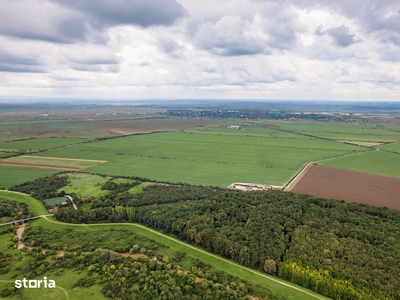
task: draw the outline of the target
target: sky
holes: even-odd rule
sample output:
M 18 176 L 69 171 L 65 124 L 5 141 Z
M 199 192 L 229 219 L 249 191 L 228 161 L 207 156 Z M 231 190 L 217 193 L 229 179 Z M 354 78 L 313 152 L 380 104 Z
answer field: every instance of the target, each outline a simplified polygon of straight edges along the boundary
M 247 99 L 357 100 L 400 100 L 400 2 L 396 0 L 229 0 L 47 0 L 0 0 L 0 98 L 35 97 L 83 99 Z

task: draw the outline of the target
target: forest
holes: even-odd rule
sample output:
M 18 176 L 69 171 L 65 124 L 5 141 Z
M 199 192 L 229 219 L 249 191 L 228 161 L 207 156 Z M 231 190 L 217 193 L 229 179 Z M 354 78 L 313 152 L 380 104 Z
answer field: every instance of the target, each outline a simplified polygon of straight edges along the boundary
M 91 201 L 92 208 L 86 211 L 80 210 L 61 211 L 55 215 L 57 220 L 75 223 L 119 222 L 136 222 L 175 236 L 183 240 L 245 265 L 293 282 L 335 299 L 400 299 L 400 251 L 398 247 L 400 243 L 400 212 L 368 205 L 316 198 L 309 196 L 280 191 L 249 191 L 245 192 L 202 186 L 154 184 L 143 189 L 143 193 L 135 194 L 115 191 Z

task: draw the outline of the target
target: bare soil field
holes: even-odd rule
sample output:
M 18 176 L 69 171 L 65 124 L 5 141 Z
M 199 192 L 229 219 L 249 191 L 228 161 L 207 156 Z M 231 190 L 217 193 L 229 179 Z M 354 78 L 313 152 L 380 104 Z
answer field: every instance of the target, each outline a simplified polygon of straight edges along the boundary
M 290 187 L 287 191 L 305 194 L 328 199 L 333 199 L 344 200 L 348 202 L 356 202 L 363 203 L 400 210 L 400 180 L 393 178 L 333 168 L 314 165 L 309 166 L 302 175 Z

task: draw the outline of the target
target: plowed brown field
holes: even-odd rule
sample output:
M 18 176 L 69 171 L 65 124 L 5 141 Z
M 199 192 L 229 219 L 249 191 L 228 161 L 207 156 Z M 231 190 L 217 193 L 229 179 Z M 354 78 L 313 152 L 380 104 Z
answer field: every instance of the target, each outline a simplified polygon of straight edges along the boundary
M 344 200 L 348 202 L 357 202 L 386 207 L 400 210 L 400 180 L 398 179 L 375 175 L 315 165 L 310 165 L 300 177 L 290 187 L 288 191 L 316 196 L 323 198 Z

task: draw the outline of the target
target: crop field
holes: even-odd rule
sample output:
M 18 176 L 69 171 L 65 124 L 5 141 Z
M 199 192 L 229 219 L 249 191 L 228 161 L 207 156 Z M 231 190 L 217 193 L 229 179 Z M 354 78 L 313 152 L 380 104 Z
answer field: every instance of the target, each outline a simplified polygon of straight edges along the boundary
M 34 156 L 104 160 L 109 162 L 84 169 L 89 172 L 114 175 L 137 176 L 163 181 L 178 182 L 184 182 L 194 184 L 226 186 L 234 182 L 251 182 L 281 185 L 288 180 L 308 161 L 329 158 L 365 150 L 365 148 L 322 139 L 315 138 L 254 126 L 245 130 L 221 129 L 209 129 L 178 132 L 170 132 L 131 136 L 81 145 L 39 153 Z
M 0 158 L 3 158 L 8 157 L 14 154 L 15 153 L 9 152 L 0 152 Z
M 79 170 L 96 165 L 97 164 L 107 162 L 102 160 L 77 159 L 65 158 L 41 157 L 23 155 L 25 156 L 20 156 L 4 159 L 0 161 L 0 165 L 29 167 L 49 169 L 64 170 Z
M 383 150 L 388 151 L 395 152 L 400 154 L 400 142 L 397 143 L 386 145 L 382 147 L 379 147 Z
M 384 151 L 374 151 L 370 152 L 361 153 L 356 155 L 343 157 L 335 159 L 318 162 L 318 164 L 325 166 L 367 173 L 396 178 L 400 178 L 400 169 L 399 165 L 400 161 L 400 153 L 395 153 Z
M 8 188 L 12 186 L 26 182 L 35 180 L 36 178 L 48 176 L 54 174 L 58 172 L 57 170 L 45 169 L 34 168 L 26 167 L 15 167 L 0 165 L 0 187 L 4 188 Z
M 22 151 L 26 151 L 28 152 L 49 149 L 69 145 L 80 143 L 90 140 L 89 139 L 67 138 L 57 138 L 43 137 L 39 138 L 26 139 L 17 141 L 7 142 L 0 143 L 0 150 L 4 150 L 17 152 Z
M 295 183 L 293 183 L 288 191 L 297 193 L 301 193 L 323 198 L 344 200 L 348 202 L 355 202 L 390 208 L 400 210 L 400 201 L 398 195 L 400 195 L 400 179 L 391 178 L 387 177 L 357 172 L 316 165 L 310 165 L 307 169 L 299 178 Z
M 64 118 L 52 119 L 27 120 L 21 117 L 21 120 L 0 121 L 0 142 L 11 141 L 18 139 L 25 139 L 33 137 L 55 137 L 82 138 L 89 139 L 100 138 L 158 131 L 180 130 L 202 126 L 209 123 L 214 123 L 218 124 L 223 121 L 217 120 L 185 119 L 160 117 L 160 116 L 146 110 L 135 113 L 134 109 L 131 114 L 120 111 L 115 114 L 111 111 L 106 114 L 98 116 L 95 111 L 87 115 L 79 115 L 79 110 L 75 110 Z
M 383 123 L 379 124 L 371 123 L 352 122 L 348 123 L 342 122 L 322 122 L 300 121 L 286 122 L 288 121 L 283 121 L 270 123 L 276 125 L 280 129 L 288 130 L 299 133 L 341 141 L 366 142 L 382 143 L 400 141 L 400 133 L 395 125 L 388 123 L 389 124 Z

